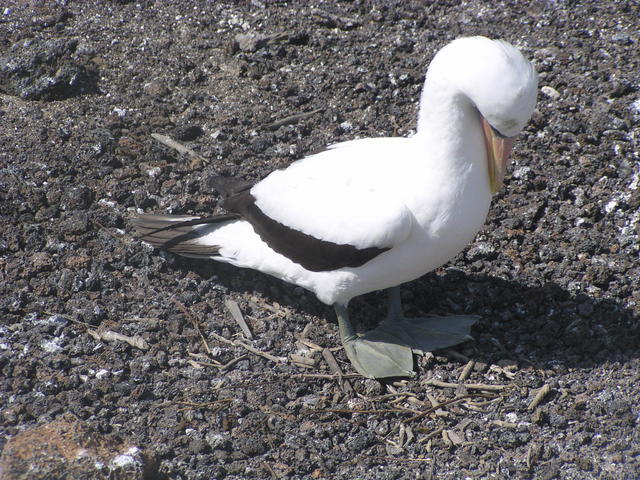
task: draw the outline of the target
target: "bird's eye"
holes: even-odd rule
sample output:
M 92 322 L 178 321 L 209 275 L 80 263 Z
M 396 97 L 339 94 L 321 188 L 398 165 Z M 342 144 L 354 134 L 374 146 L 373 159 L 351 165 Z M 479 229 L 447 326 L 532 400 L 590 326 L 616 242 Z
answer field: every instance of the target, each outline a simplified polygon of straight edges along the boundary
M 509 138 L 505 135 L 504 135 L 492 125 L 490 123 L 489 125 L 490 127 L 496 136 L 502 139 L 507 138 Z
M 493 132 L 497 137 L 502 139 L 507 138 L 508 138 L 508 136 L 504 135 L 496 128 L 490 123 L 487 120 L 487 123 L 490 127 Z M 474 105 L 476 111 L 481 118 L 485 118 L 480 111 L 477 106 Z

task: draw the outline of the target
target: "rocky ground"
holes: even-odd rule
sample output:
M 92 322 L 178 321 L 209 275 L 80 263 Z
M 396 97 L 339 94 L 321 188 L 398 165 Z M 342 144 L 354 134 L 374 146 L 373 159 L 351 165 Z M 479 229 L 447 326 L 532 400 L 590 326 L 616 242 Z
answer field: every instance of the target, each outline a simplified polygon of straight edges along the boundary
M 2 478 L 268 478 L 407 479 L 411 478 L 636 479 L 640 470 L 639 250 L 640 192 L 640 17 L 632 2 L 437 2 L 303 2 L 23 1 L 3 4 L 0 15 L 0 437 Z M 466 312 L 483 316 L 474 329 L 475 342 L 419 358 L 416 379 L 385 384 L 357 377 L 339 347 L 334 313 L 308 293 L 262 275 L 217 264 L 185 260 L 152 249 L 133 239 L 129 220 L 136 211 L 209 214 L 219 199 L 206 180 L 216 172 L 254 180 L 330 143 L 359 137 L 412 134 L 424 71 L 436 51 L 457 36 L 476 34 L 507 39 L 535 61 L 542 86 L 536 113 L 517 144 L 506 184 L 475 243 L 448 265 L 403 288 L 408 314 Z M 354 312 L 365 327 L 373 327 L 385 308 L 380 294 L 354 300 Z M 182 155 L 151 138 L 152 132 L 166 135 L 203 156 Z

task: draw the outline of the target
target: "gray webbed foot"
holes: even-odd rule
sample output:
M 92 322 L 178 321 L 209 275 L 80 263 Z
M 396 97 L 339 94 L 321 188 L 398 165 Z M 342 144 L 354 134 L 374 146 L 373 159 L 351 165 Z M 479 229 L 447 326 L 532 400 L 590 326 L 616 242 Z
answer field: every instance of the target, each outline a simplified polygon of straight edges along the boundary
M 335 305 L 341 337 L 345 352 L 355 368 L 359 373 L 368 378 L 407 377 L 414 376 L 413 365 L 413 354 L 427 352 L 452 346 L 470 340 L 470 328 L 479 317 L 463 315 L 418 317 L 414 318 L 405 318 L 401 312 L 399 286 L 390 290 L 388 315 L 378 327 L 361 335 L 356 334 L 351 324 L 346 307 L 339 305 Z

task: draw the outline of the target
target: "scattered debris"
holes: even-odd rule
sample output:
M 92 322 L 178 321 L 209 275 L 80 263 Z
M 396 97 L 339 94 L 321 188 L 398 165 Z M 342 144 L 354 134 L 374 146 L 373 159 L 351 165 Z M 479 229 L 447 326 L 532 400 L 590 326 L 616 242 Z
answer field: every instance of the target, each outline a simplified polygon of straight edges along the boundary
M 537 392 L 535 396 L 528 406 L 528 411 L 533 411 L 540 403 L 544 401 L 545 397 L 548 395 L 551 390 L 551 386 L 548 384 L 544 384 Z
M 461 372 L 458 378 L 458 382 L 464 382 L 469 377 L 475 366 L 475 361 L 470 359 Z
M 276 363 L 285 363 L 287 362 L 286 358 L 275 356 L 265 352 L 263 352 L 239 340 L 230 340 L 214 332 L 209 332 L 209 334 L 217 340 L 230 345 L 241 347 L 256 355 L 260 356 Z M 185 315 L 189 318 L 196 329 L 208 353 L 211 355 L 211 351 L 200 329 L 196 318 L 176 299 L 171 299 Z
M 208 160 L 191 149 L 185 146 L 174 140 L 169 136 L 157 133 L 152 133 L 151 135 L 154 139 L 168 147 L 173 149 L 177 151 L 182 154 L 187 154 L 190 158 L 190 168 L 194 168 L 201 164 L 207 164 Z
M 243 2 L 171 2 L 154 2 L 154 9 L 136 8 L 136 2 L 109 2 L 109 16 L 98 2 L 13 2 L 0 9 L 4 39 L 0 77 L 0 353 L 2 398 L 0 446 L 10 458 L 8 440 L 73 412 L 95 429 L 117 433 L 128 445 L 156 449 L 162 477 L 273 478 L 265 461 L 279 478 L 483 478 L 636 478 L 640 463 L 637 453 L 640 283 L 638 234 L 640 106 L 636 64 L 640 18 L 633 9 L 615 8 L 605 2 L 570 3 L 466 3 L 455 10 L 440 2 L 379 2 L 297 3 L 256 0 Z M 520 18 L 523 22 L 501 22 L 500 35 L 514 40 L 537 65 L 543 89 L 533 117 L 513 150 L 504 189 L 494 198 L 492 213 L 474 245 L 444 268 L 402 287 L 407 314 L 482 313 L 471 343 L 416 358 L 418 376 L 406 382 L 378 382 L 332 369 L 321 353 L 325 347 L 349 373 L 330 310 L 308 294 L 268 277 L 214 263 L 155 253 L 134 239 L 127 219 L 139 211 L 202 215 L 214 212 L 219 198 L 206 179 L 218 173 L 255 181 L 299 158 L 339 141 L 411 133 L 423 73 L 432 56 L 462 24 L 467 31 L 494 31 L 497 18 Z M 354 316 L 366 330 L 385 314 L 381 293 L 353 299 Z M 223 50 L 237 34 L 268 35 L 288 35 L 230 57 Z M 224 305 L 227 298 L 235 298 L 255 340 L 247 339 Z M 149 348 L 142 350 L 120 339 L 97 340 L 88 330 L 144 338 Z M 125 450 L 114 455 L 119 466 L 132 460 Z M 401 445 L 401 452 L 387 452 L 387 438 Z M 497 390 L 473 389 L 469 385 L 504 385 Z M 165 136 L 163 146 L 148 136 L 152 131 Z M 180 298 L 190 315 L 169 300 Z M 243 345 L 276 358 L 266 360 Z M 69 479 L 97 476 L 66 474 Z
M 299 123 L 300 121 L 304 120 L 324 111 L 324 109 L 318 109 L 311 111 L 292 115 L 273 122 L 263 126 L 264 129 L 271 130 L 276 130 L 281 127 L 287 125 Z
M 342 30 L 351 30 L 361 25 L 360 21 L 354 18 L 341 15 L 334 14 L 318 8 L 312 8 L 311 13 L 318 24 L 330 28 L 338 28 Z
M 446 382 L 441 381 L 434 379 L 430 379 L 425 382 L 425 384 L 430 385 L 437 387 L 444 388 L 451 388 L 456 389 L 461 386 L 467 389 L 472 390 L 480 390 L 494 392 L 498 392 L 503 390 L 509 387 L 509 385 L 497 385 L 474 383 L 462 384 Z
M 339 383 L 341 388 L 345 393 L 349 393 L 353 392 L 353 388 L 350 382 L 344 378 L 344 375 L 333 354 L 329 349 L 325 348 L 322 351 L 322 355 L 329 367 L 331 371 L 339 376 Z
M 246 338 L 250 340 L 253 340 L 253 335 L 249 327 L 244 319 L 241 311 L 236 301 L 229 299 L 225 299 L 225 305 L 231 314 L 234 320 L 237 322 Z
M 317 363 L 315 359 L 307 357 L 302 355 L 294 354 L 289 354 L 289 358 L 293 364 L 299 367 L 304 368 L 317 368 Z
M 135 348 L 142 350 L 149 350 L 149 345 L 141 336 L 126 336 L 110 330 L 102 331 L 92 329 L 88 329 L 87 333 L 97 340 L 108 342 L 124 342 Z

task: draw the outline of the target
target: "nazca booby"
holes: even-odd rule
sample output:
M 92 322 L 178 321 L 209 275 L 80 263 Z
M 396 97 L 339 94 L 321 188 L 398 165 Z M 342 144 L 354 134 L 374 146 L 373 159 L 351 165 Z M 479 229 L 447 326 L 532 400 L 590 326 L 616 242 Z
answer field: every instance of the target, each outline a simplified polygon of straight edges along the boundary
M 377 378 L 413 375 L 413 354 L 444 348 L 467 340 L 476 316 L 407 318 L 402 315 L 399 285 L 419 277 L 447 262 L 471 242 L 485 221 L 493 194 L 501 188 L 514 137 L 521 131 L 533 113 L 537 91 L 537 72 L 512 44 L 479 36 L 455 40 L 437 52 L 428 69 L 420 101 L 416 134 L 407 138 L 369 138 L 335 144 L 325 151 L 296 161 L 287 168 L 275 171 L 256 184 L 224 177 L 215 177 L 214 186 L 221 193 L 227 213 L 206 218 L 165 215 L 139 215 L 135 221 L 138 237 L 150 244 L 185 256 L 211 259 L 263 272 L 314 292 L 321 301 L 335 307 L 344 350 L 358 372 L 366 377 Z M 355 296 L 380 289 L 390 289 L 388 314 L 378 327 L 362 335 L 355 333 L 348 316 L 347 304 Z

